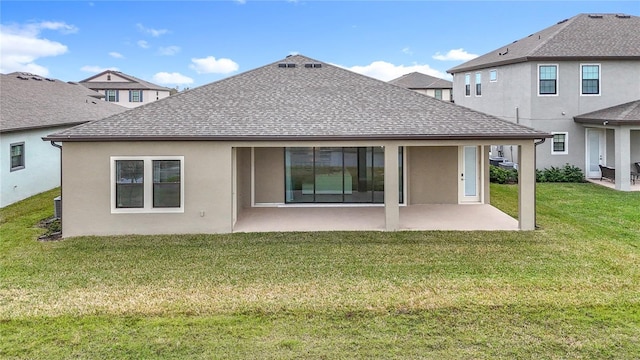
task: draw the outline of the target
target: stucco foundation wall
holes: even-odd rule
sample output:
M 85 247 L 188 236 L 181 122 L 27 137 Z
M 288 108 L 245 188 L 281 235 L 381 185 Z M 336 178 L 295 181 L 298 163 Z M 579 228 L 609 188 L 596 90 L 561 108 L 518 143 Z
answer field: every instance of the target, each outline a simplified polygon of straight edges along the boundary
M 444 147 L 407 147 L 408 162 L 408 197 L 410 205 L 421 204 L 458 204 L 458 185 L 457 181 L 458 157 L 458 147 L 450 146 Z
M 92 143 L 63 143 L 63 150 L 63 223 L 63 236 L 138 234 L 211 233 L 227 233 L 232 231 L 232 180 L 231 176 L 232 160 L 231 146 L 226 143 L 200 142 L 140 142 L 134 143 L 112 142 Z M 184 156 L 184 213 L 155 213 L 111 214 L 111 177 L 110 172 L 111 156 Z
M 255 203 L 284 203 L 284 152 L 283 148 L 277 148 L 256 147 L 254 151 L 255 175 Z

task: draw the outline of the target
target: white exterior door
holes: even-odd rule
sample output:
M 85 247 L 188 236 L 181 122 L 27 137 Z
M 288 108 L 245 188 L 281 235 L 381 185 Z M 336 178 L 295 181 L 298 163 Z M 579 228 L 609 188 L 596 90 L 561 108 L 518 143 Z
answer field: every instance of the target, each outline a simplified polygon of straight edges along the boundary
M 461 146 L 459 152 L 459 170 L 460 174 L 459 191 L 459 198 L 461 203 L 466 203 L 471 202 L 476 203 L 480 201 L 480 188 L 479 155 L 478 146 Z
M 604 156 L 605 150 L 604 130 L 600 129 L 591 129 L 589 128 L 585 130 L 587 139 L 586 144 L 586 178 L 598 178 L 601 176 L 600 172 L 599 165 L 604 165 L 606 160 Z

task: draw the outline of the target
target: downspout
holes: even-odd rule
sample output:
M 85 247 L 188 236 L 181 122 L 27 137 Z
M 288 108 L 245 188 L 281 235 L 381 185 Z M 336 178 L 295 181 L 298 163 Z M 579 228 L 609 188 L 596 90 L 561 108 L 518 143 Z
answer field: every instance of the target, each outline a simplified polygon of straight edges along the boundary
M 59 149 L 60 151 L 60 196 L 61 200 L 60 223 L 62 227 L 62 216 L 63 218 L 62 209 L 62 193 L 63 189 L 62 182 L 62 145 L 57 145 L 54 141 L 50 141 L 51 145 Z
M 535 229 L 538 229 L 537 220 L 537 182 L 537 146 L 543 144 L 546 140 L 546 138 L 543 138 L 538 141 L 534 143 L 534 225 Z

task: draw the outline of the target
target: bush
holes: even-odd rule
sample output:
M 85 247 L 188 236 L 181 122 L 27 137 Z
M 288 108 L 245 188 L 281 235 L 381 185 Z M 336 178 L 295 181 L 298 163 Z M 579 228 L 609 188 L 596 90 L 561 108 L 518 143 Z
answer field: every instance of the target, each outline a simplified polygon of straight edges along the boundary
M 518 177 L 517 170 L 513 169 L 506 169 L 498 166 L 490 165 L 490 182 L 502 184 L 513 184 L 517 183 Z
M 552 167 L 541 170 L 537 169 L 536 172 L 536 182 L 572 182 L 574 183 L 585 182 L 585 177 L 581 169 L 575 166 L 567 164 L 563 167 Z M 505 169 L 498 166 L 490 165 L 490 181 L 494 183 L 505 184 L 512 184 L 517 183 L 518 177 L 517 169 Z

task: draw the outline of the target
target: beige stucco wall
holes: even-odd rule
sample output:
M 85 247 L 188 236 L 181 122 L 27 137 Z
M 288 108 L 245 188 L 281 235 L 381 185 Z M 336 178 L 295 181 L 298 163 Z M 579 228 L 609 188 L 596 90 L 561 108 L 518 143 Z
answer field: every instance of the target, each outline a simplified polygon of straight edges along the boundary
M 258 147 L 254 149 L 255 177 L 255 203 L 284 203 L 284 152 L 283 148 L 272 148 Z
M 458 184 L 457 180 L 458 158 L 458 147 L 452 146 L 445 147 L 409 147 L 407 151 L 408 159 L 408 178 L 407 182 L 408 187 L 409 205 L 416 204 L 458 204 Z
M 140 142 L 136 143 L 107 142 L 90 144 L 76 143 L 63 143 L 63 233 L 65 237 L 89 235 L 200 233 L 223 233 L 232 231 L 231 166 L 231 148 L 228 144 L 211 142 Z M 184 156 L 184 213 L 159 213 L 111 214 L 111 177 L 110 172 L 111 156 Z
M 251 207 L 251 148 L 246 147 L 237 148 L 237 169 L 238 173 L 237 178 L 238 204 L 240 209 Z

